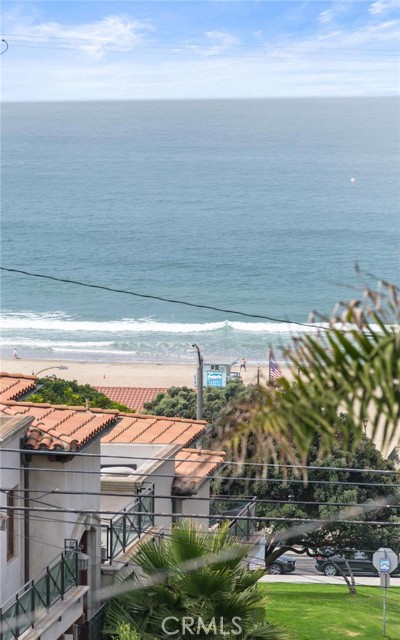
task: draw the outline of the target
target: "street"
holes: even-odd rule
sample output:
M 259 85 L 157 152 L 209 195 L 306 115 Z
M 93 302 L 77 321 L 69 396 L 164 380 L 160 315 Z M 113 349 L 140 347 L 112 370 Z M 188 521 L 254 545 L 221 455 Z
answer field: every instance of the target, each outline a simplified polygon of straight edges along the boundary
M 271 575 L 267 574 L 260 579 L 260 582 L 267 583 L 275 582 L 305 584 L 316 584 L 318 583 L 325 584 L 346 585 L 344 578 L 341 576 L 327 577 L 315 569 L 315 559 L 304 555 L 299 555 L 292 552 L 288 552 L 284 555 L 293 557 L 296 561 L 296 569 L 294 573 L 283 575 Z M 371 586 L 380 586 L 380 581 L 379 577 L 367 576 L 355 576 L 355 581 L 356 585 Z M 390 577 L 390 587 L 400 587 L 400 577 Z

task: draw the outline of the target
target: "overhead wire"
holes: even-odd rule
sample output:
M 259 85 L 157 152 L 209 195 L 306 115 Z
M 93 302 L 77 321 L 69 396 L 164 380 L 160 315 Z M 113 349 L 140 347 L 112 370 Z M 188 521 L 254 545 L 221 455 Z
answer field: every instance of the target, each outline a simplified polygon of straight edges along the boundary
M 97 38 L 75 38 L 71 40 L 45 35 L 27 35 L 5 34 L 16 48 L 26 48 L 81 51 L 89 47 L 99 47 L 105 52 L 115 54 L 152 55 L 162 52 L 174 55 L 196 56 L 204 61 L 203 53 L 211 47 L 219 45 L 211 42 L 175 42 L 153 43 L 145 42 L 121 44 L 110 40 Z M 271 59 L 276 60 L 290 61 L 293 57 L 304 60 L 313 60 L 313 56 L 317 53 L 319 60 L 344 61 L 352 60 L 360 61 L 360 56 L 367 54 L 364 59 L 370 59 L 372 55 L 377 54 L 382 61 L 396 61 L 396 49 L 370 49 L 354 48 L 350 49 L 337 47 L 322 50 L 305 52 L 302 48 L 290 47 L 280 52 L 276 48 L 269 50 L 262 46 L 246 44 L 232 44 L 212 56 L 213 61 L 218 57 L 230 57 L 248 59 L 256 59 L 266 61 Z M 343 57 L 337 56 L 341 52 L 345 52 Z M 30 43 L 28 45 L 20 44 L 24 42 Z
M 75 451 L 31 450 L 20 448 L 7 448 L 7 451 L 20 454 L 39 456 L 48 456 L 52 453 L 61 457 L 69 457 L 73 454 L 75 458 L 94 458 L 118 460 L 124 460 L 133 462 L 138 460 L 145 461 L 156 461 L 163 462 L 167 461 L 182 462 L 188 462 L 187 457 L 179 457 L 179 454 L 171 457 L 163 457 L 140 455 L 136 455 L 134 452 L 128 455 L 120 455 L 96 453 L 91 453 Z M 280 468 L 289 469 L 313 471 L 329 471 L 355 473 L 377 474 L 390 476 L 393 475 L 400 475 L 400 470 L 393 469 L 389 470 L 349 467 L 320 466 L 312 465 L 299 465 L 280 463 L 247 462 L 229 461 L 224 460 L 223 466 L 229 465 L 243 467 L 250 467 L 271 468 L 276 470 Z M 218 450 L 206 450 L 212 455 L 218 455 Z M 232 479 L 238 478 L 234 475 Z M 199 454 L 203 451 L 199 449 Z
M 315 330 L 327 330 L 331 328 L 313 324 L 291 320 L 286 320 L 264 315 L 248 313 L 238 310 L 226 309 L 210 305 L 191 302 L 149 294 L 146 294 L 124 289 L 119 289 L 103 285 L 93 284 L 75 280 L 31 272 L 24 270 L 12 268 L 8 268 L 0 266 L 0 270 L 11 273 L 14 273 L 31 277 L 45 279 L 66 284 L 71 284 L 84 287 L 103 290 L 110 292 L 133 296 L 136 297 L 155 300 L 168 303 L 203 309 L 211 310 L 227 314 L 239 315 L 243 317 L 261 319 L 279 323 L 290 324 L 309 327 Z
M 222 521 L 230 521 L 232 520 L 245 522 L 250 521 L 259 523 L 270 522 L 319 523 L 327 527 L 330 523 L 339 524 L 353 524 L 361 526 L 400 527 L 400 522 L 386 521 L 358 520 L 352 520 L 325 518 L 316 518 L 300 517 L 236 515 L 228 514 L 229 515 L 219 514 L 215 518 Z M 137 516 L 135 515 L 158 517 L 169 517 L 175 515 L 182 518 L 182 514 L 171 514 L 170 512 L 140 511 L 116 511 L 104 509 L 98 509 L 66 508 L 52 507 L 50 510 L 48 507 L 16 506 L 8 506 L 4 508 L 10 512 L 59 513 L 86 515 L 107 515 L 114 516 L 121 515 Z M 199 519 L 207 520 L 214 519 L 210 514 L 188 514 L 189 517 Z M 376 505 L 367 505 L 372 512 L 377 510 Z M 361 511 L 365 511 L 365 505 L 358 505 Z M 294 533 L 291 537 L 295 537 Z
M 162 50 L 149 51 L 126 49 L 117 49 L 110 45 L 105 44 L 100 47 L 102 51 L 108 54 L 136 55 L 142 57 L 143 55 L 154 56 L 164 51 L 171 56 L 185 56 L 185 58 L 192 57 L 202 62 L 211 60 L 214 62 L 217 58 L 216 56 L 208 57 L 202 56 L 200 50 L 197 51 L 189 49 L 179 51 L 169 50 Z M 271 61 L 281 61 L 285 63 L 291 62 L 297 60 L 309 61 L 315 64 L 315 60 L 312 53 L 308 56 L 304 55 L 299 55 L 295 52 L 276 54 L 267 53 L 264 55 L 248 55 L 244 56 L 230 55 L 225 52 L 223 54 L 219 54 L 219 58 L 236 60 L 259 60 L 267 63 Z M 23 44 L 11 41 L 13 48 L 24 49 L 34 49 L 66 51 L 77 51 L 82 52 L 82 49 L 96 46 L 96 43 L 89 43 L 76 46 L 63 45 L 59 46 L 52 46 L 52 44 L 42 43 Z M 348 64 L 349 60 L 356 62 L 369 62 L 372 56 L 359 56 L 355 55 L 351 56 L 347 55 L 342 58 L 336 56 L 327 55 L 325 56 L 318 53 L 318 61 L 342 62 L 344 64 Z M 389 63 L 398 62 L 396 57 L 393 53 L 393 57 L 385 56 L 374 57 L 374 62 Z
M 244 502 L 254 504 L 267 504 L 272 505 L 277 504 L 313 506 L 356 507 L 360 507 L 364 504 L 371 506 L 371 498 L 367 503 L 353 502 L 337 502 L 321 501 L 281 499 L 263 499 L 251 496 L 214 494 L 209 497 L 196 496 L 196 501 L 214 501 L 232 503 Z M 77 495 L 111 497 L 120 497 L 122 495 L 133 500 L 137 498 L 149 496 L 141 494 L 125 494 L 110 492 L 78 491 L 51 489 L 19 489 L 13 488 L 13 493 L 20 493 L 24 495 L 36 493 L 42 494 L 37 498 L 29 496 L 29 500 L 48 506 L 55 506 L 50 503 L 44 502 L 41 497 L 64 495 Z M 376 503 L 376 510 L 391 509 L 400 509 L 400 504 L 388 504 Z M 180 497 L 169 494 L 155 494 L 148 494 L 156 499 L 171 499 L 175 497 Z M 8 493 L 10 489 L 0 487 L 0 493 Z M 377 498 L 389 498 L 395 496 L 377 496 Z
M 31 536 L 26 536 L 22 534 L 15 534 L 19 537 L 50 546 L 64 552 L 65 547 L 48 543 L 44 540 Z M 171 532 L 159 532 L 149 529 L 142 533 L 162 540 L 172 538 Z M 255 556 L 251 554 L 247 554 L 245 559 L 254 561 L 251 564 L 259 564 L 260 568 L 265 568 L 266 566 L 259 556 Z M 283 544 L 283 546 L 295 547 L 301 546 L 305 549 L 312 549 L 316 554 L 320 551 L 320 547 L 314 544 L 298 545 Z M 30 517 L 32 520 L 59 523 L 58 519 L 39 516 L 36 514 Z M 136 567 L 137 565 L 129 560 L 119 560 L 116 558 L 112 558 L 112 564 L 120 564 L 124 566 L 131 566 Z M 240 539 L 236 538 L 238 543 L 244 548 L 247 544 L 250 548 L 255 546 L 254 541 Z M 335 553 L 339 553 L 348 551 L 347 547 L 341 548 L 335 548 Z M 93 528 L 104 527 L 107 525 L 101 524 L 93 523 L 90 524 Z M 305 552 L 295 551 L 296 557 L 305 556 Z M 372 553 L 376 550 L 364 549 L 357 549 L 366 553 Z M 104 560 L 101 556 L 91 555 L 91 558 L 97 560 Z M 204 532 L 213 535 L 217 535 L 219 530 L 209 531 Z M 141 543 L 144 540 L 139 537 L 131 542 Z M 77 524 L 76 521 L 67 521 L 63 518 L 63 522 L 68 522 L 72 524 Z M 316 560 L 316 556 L 306 556 Z M 132 557 L 134 557 L 134 552 L 132 549 Z M 262 533 L 262 530 L 258 530 L 258 533 Z M 19 517 L 22 521 L 22 516 Z
M 375 474 L 386 475 L 400 475 L 400 470 L 393 469 L 389 470 L 349 467 L 320 466 L 312 465 L 299 465 L 280 463 L 249 462 L 227 461 L 224 460 L 223 465 L 225 466 L 229 465 L 243 467 L 271 468 L 276 469 L 280 468 L 313 471 L 328 471 Z M 179 454 L 167 458 L 163 457 L 140 455 L 136 455 L 134 452 L 128 455 L 122 455 L 95 453 L 88 453 L 84 451 L 57 451 L 53 454 L 63 457 L 68 457 L 72 454 L 77 458 L 94 458 L 133 461 L 139 460 L 148 461 L 162 461 L 187 462 L 187 457 L 180 458 Z M 19 453 L 27 455 L 44 456 L 48 456 L 50 452 L 47 450 L 31 450 L 20 448 L 11 448 L 7 447 L 7 451 L 15 453 Z M 212 455 L 218 455 L 218 450 L 206 450 Z M 236 480 L 236 475 L 231 477 Z M 131 444 L 135 447 L 135 442 Z M 152 417 L 150 413 L 148 417 Z
M 263 482 L 272 483 L 283 482 L 282 478 L 257 477 L 251 478 L 247 476 L 226 476 L 216 475 L 215 478 L 223 480 L 243 480 L 252 483 Z M 389 485 L 384 483 L 359 482 L 347 481 L 338 481 L 334 480 L 335 485 L 343 485 L 373 487 L 397 488 L 400 487 L 400 483 L 393 483 Z M 63 469 L 62 471 L 67 474 L 78 473 L 84 475 L 99 475 L 100 470 L 70 469 Z M 9 470 L 22 471 L 26 467 L 20 466 L 11 466 L 1 465 L 0 470 Z M 168 478 L 175 477 L 175 474 L 169 473 L 165 474 L 157 473 L 152 473 L 150 477 L 161 478 Z M 315 480 L 307 479 L 308 484 L 332 484 L 332 480 Z M 54 472 L 55 468 L 41 467 L 33 467 L 34 471 L 49 472 Z M 305 485 L 303 479 L 290 479 L 290 483 Z M 204 475 L 189 474 L 192 479 L 205 479 Z M 52 455 L 57 456 L 57 452 Z
M 5 33 L 3 37 L 26 39 L 36 39 L 60 42 L 61 41 L 69 43 L 74 45 L 80 42 L 87 44 L 100 44 L 105 43 L 104 37 L 92 37 L 88 36 L 82 37 L 74 36 L 67 39 L 57 35 L 43 34 L 29 34 Z M 163 48 L 167 46 L 192 46 L 199 43 L 192 42 L 187 39 L 179 41 L 180 40 L 158 42 L 152 41 L 140 41 L 139 45 L 144 47 Z M 351 47 L 353 48 L 335 46 L 334 51 L 367 52 L 386 52 L 391 51 L 394 53 L 398 52 L 398 48 L 373 48 Z M 247 43 L 231 43 L 228 48 L 240 49 L 253 48 L 257 47 L 262 48 L 259 42 L 253 44 Z M 303 48 L 291 45 L 290 50 L 302 49 Z

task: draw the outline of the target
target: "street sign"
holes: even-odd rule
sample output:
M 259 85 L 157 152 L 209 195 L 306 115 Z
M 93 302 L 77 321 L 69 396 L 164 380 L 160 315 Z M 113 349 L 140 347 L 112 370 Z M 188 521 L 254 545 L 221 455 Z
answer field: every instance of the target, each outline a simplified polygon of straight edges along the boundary
M 396 569 L 399 561 L 398 557 L 394 552 L 394 551 L 388 548 L 381 548 L 373 554 L 373 566 L 378 570 L 380 577 L 380 582 L 383 589 L 383 637 L 386 637 L 386 596 L 387 590 L 390 586 L 390 573 Z
M 386 548 L 381 548 L 373 554 L 373 564 L 374 566 L 380 574 L 384 573 L 389 574 L 393 572 L 397 567 L 399 562 L 398 557 L 392 549 Z
M 388 558 L 381 558 L 380 561 L 380 565 L 379 572 L 381 573 L 390 574 L 390 562 Z

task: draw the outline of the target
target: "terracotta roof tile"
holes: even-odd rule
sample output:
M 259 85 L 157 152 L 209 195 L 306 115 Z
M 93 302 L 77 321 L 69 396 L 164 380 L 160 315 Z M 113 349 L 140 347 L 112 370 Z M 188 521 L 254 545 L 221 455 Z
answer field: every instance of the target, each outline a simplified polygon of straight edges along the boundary
M 22 414 L 34 418 L 26 434 L 25 448 L 36 449 L 42 448 L 47 449 L 62 448 L 68 450 L 75 450 L 113 424 L 113 430 L 102 438 L 102 442 L 156 444 L 179 444 L 183 446 L 190 446 L 206 432 L 206 421 L 201 421 L 142 414 L 118 414 L 116 410 L 93 409 L 89 411 L 82 407 L 56 406 L 46 403 L 40 404 L 9 399 L 0 401 L 0 411 L 9 415 Z M 33 388 L 38 378 L 31 376 L 0 374 L 0 395 L 3 391 L 7 396 L 22 389 Z M 156 393 L 161 389 L 152 389 Z M 14 384 L 14 392 L 10 391 Z
M 102 438 L 102 443 L 110 443 L 165 444 L 180 444 L 184 446 L 188 446 L 200 438 L 206 432 L 206 421 L 188 420 L 177 418 L 132 414 L 134 415 L 120 414 L 120 422 L 112 431 Z
M 20 414 L 33 416 L 33 422 L 26 432 L 24 448 L 31 449 L 51 450 L 60 449 L 74 451 L 106 429 L 110 424 L 117 422 L 118 412 L 97 413 L 81 408 L 71 410 L 71 407 L 45 406 L 39 406 L 33 403 L 20 403 L 11 401 L 0 405 L 0 411 L 10 415 Z
M 10 400 L 17 400 L 17 399 L 30 391 L 34 390 L 37 381 L 37 377 L 31 376 L 14 375 L 6 373 L 0 373 L 0 402 L 6 402 Z
M 173 482 L 172 490 L 176 495 L 192 494 L 197 492 L 207 478 L 215 474 L 219 467 L 223 465 L 226 453 L 223 451 L 215 451 L 191 449 L 182 449 L 177 455 L 177 459 L 175 465 L 175 478 Z
M 102 393 L 111 400 L 117 402 L 126 406 L 130 409 L 141 413 L 144 409 L 144 404 L 153 400 L 158 393 L 165 393 L 168 389 L 159 387 L 153 388 L 129 387 L 112 387 L 103 386 L 99 387 L 95 387 L 98 391 Z

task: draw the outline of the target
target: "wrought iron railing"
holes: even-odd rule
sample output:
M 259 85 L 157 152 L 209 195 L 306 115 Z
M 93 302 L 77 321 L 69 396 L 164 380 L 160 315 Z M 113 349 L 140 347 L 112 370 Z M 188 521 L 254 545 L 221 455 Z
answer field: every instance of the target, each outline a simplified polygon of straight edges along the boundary
M 48 611 L 54 604 L 63 599 L 65 594 L 73 587 L 78 585 L 79 581 L 78 566 L 78 555 L 75 550 L 67 550 L 46 568 L 45 574 L 36 579 L 32 580 L 19 590 L 0 610 L 0 640 L 13 640 L 30 628 L 34 628 L 37 617 L 44 610 Z
M 80 640 L 111 640 L 111 637 L 103 633 L 107 603 L 108 602 L 104 602 L 101 606 L 91 618 L 83 623 L 82 624 L 78 624 L 79 634 L 78 636 Z
M 229 533 L 236 537 L 249 539 L 251 535 L 257 531 L 258 525 L 256 518 L 256 497 L 249 498 L 246 500 L 228 501 L 222 496 L 216 496 L 210 500 L 210 527 L 223 522 L 229 521 Z
M 154 524 L 154 485 L 146 487 L 124 511 L 110 519 L 107 524 L 102 524 L 101 531 L 102 559 L 111 563 L 115 557 L 121 553 L 125 552 L 126 548 L 136 539 L 141 537 L 142 533 L 150 529 Z

